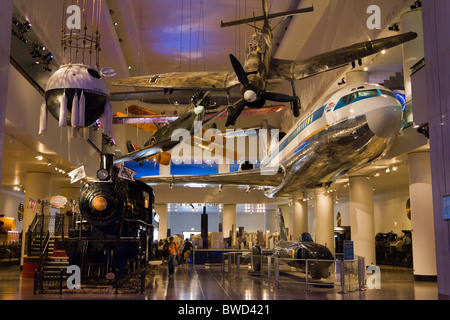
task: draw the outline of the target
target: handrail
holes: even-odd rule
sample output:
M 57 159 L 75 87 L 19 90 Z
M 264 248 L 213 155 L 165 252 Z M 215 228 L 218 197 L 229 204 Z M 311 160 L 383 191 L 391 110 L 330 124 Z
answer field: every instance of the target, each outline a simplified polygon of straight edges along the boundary
M 26 231 L 25 246 L 25 254 L 28 255 L 29 255 L 31 251 L 31 247 L 33 239 L 36 237 L 36 233 L 38 221 L 38 214 L 36 213 L 34 218 L 29 226 L 27 233 Z
M 44 263 L 48 256 L 49 247 L 50 239 L 50 234 L 48 230 L 45 234 L 45 237 L 43 241 L 43 247 L 40 252 L 39 257 L 38 268 L 40 273 L 42 273 L 43 269 Z

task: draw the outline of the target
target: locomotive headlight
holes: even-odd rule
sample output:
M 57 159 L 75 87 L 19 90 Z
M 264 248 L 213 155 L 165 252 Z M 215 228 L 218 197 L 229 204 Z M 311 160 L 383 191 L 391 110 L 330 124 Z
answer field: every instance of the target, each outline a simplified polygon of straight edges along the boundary
M 96 174 L 98 179 L 100 180 L 104 180 L 108 179 L 109 175 L 108 171 L 105 169 L 99 169 Z
M 102 211 L 106 209 L 107 205 L 108 204 L 106 199 L 104 197 L 98 196 L 93 200 L 92 204 L 95 210 L 100 211 Z

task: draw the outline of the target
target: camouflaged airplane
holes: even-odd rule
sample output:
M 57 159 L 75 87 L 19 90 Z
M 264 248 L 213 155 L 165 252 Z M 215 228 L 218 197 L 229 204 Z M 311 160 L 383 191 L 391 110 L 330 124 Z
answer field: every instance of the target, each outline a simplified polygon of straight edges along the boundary
M 163 165 L 169 165 L 172 156 L 167 152 L 181 142 L 179 140 L 175 141 L 171 139 L 175 130 L 180 129 L 187 129 L 192 135 L 194 132 L 194 126 L 195 122 L 201 122 L 202 128 L 226 111 L 226 108 L 223 108 L 212 117 L 206 120 L 204 119 L 205 113 L 205 107 L 201 104 L 210 92 L 206 92 L 198 102 L 194 102 L 193 108 L 188 110 L 175 120 L 172 122 L 158 128 L 151 138 L 146 142 L 142 148 L 139 148 L 130 141 L 127 141 L 127 145 L 128 153 L 114 160 L 114 165 L 129 161 L 134 161 L 138 162 L 142 165 L 143 161 L 151 157 L 155 156 L 157 162 Z
M 233 125 L 245 107 L 258 109 L 264 107 L 266 101 L 285 102 L 290 102 L 295 117 L 299 117 L 301 105 L 295 90 L 294 81 L 303 79 L 346 66 L 351 63 L 355 66 L 357 61 L 361 65 L 363 58 L 414 39 L 417 35 L 412 32 L 390 37 L 360 43 L 314 56 L 307 59 L 296 61 L 289 61 L 272 58 L 272 28 L 270 22 L 272 18 L 286 17 L 302 13 L 314 11 L 312 7 L 273 14 L 268 14 L 266 0 L 262 0 L 263 16 L 222 23 L 220 27 L 225 27 L 243 24 L 248 24 L 256 29 L 246 49 L 246 57 L 244 66 L 230 53 L 230 59 L 234 71 L 177 72 L 135 77 L 113 81 L 111 85 L 118 86 L 139 87 L 169 90 L 184 90 L 207 91 L 218 90 L 227 92 L 228 100 L 230 99 L 229 90 L 240 85 L 242 98 L 235 103 L 232 108 L 230 100 L 226 127 Z M 289 80 L 292 87 L 292 96 L 280 93 L 268 92 L 265 87 L 270 81 Z M 264 26 L 260 29 L 249 24 L 262 20 Z

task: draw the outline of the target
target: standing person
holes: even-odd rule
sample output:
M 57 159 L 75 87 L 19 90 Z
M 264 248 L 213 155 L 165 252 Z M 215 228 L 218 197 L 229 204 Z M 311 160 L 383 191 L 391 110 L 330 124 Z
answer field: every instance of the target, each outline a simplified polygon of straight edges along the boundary
M 168 248 L 169 242 L 166 240 L 164 240 L 164 244 L 162 250 L 162 263 L 163 265 L 165 260 L 168 256 Z
M 174 238 L 170 236 L 169 240 L 168 249 L 168 267 L 169 277 L 173 277 L 175 269 L 175 264 L 177 261 L 177 257 L 180 258 L 180 256 L 177 244 L 174 242 Z
M 183 254 L 185 262 L 185 267 L 188 266 L 189 266 L 189 259 L 191 251 L 193 247 L 190 241 L 186 237 L 183 250 Z

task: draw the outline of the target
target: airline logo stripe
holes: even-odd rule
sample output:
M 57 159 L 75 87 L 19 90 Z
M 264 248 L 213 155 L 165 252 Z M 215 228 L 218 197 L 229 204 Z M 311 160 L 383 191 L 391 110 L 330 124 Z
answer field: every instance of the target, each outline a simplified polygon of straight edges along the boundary
M 290 133 L 288 137 L 280 144 L 279 148 L 279 152 L 276 154 L 272 154 L 269 160 L 264 162 L 268 164 L 272 161 L 275 156 L 280 153 L 303 131 L 311 124 L 322 117 L 324 113 L 325 105 L 314 112 L 310 115 L 304 120 L 301 123 L 294 131 Z

